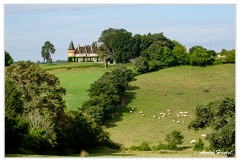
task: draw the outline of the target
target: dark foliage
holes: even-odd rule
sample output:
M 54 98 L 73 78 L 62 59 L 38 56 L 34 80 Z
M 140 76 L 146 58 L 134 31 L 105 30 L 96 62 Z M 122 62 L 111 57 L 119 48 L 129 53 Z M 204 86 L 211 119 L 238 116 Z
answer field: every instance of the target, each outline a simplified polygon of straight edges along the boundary
M 9 53 L 5 51 L 5 66 L 9 66 L 13 63 L 13 59 Z
M 204 129 L 208 127 L 212 127 L 212 133 L 208 135 L 208 139 L 210 142 L 210 148 L 215 150 L 230 151 L 235 152 L 235 99 L 226 97 L 224 100 L 219 100 L 208 103 L 210 104 L 204 105 L 198 105 L 196 109 L 196 119 L 191 122 L 188 127 L 189 129 L 191 128 L 195 130 Z
M 124 66 L 123 65 L 119 65 L 114 69 L 110 72 L 108 72 L 104 73 L 101 77 L 90 86 L 89 93 L 90 99 L 84 102 L 82 106 L 82 109 L 92 117 L 93 117 L 98 124 L 102 124 L 102 123 L 105 119 L 109 118 L 110 114 L 114 112 L 114 109 L 120 105 L 121 104 L 121 100 L 120 99 L 123 94 L 128 86 L 128 82 L 132 80 L 133 76 L 134 76 L 132 70 L 128 69 Z

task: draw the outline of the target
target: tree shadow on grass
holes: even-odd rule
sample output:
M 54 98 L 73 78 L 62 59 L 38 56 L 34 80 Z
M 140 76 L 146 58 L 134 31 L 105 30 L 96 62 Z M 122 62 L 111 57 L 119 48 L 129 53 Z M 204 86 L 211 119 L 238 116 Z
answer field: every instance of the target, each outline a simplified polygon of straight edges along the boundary
M 129 156 L 136 156 L 136 154 L 122 153 L 94 153 L 89 155 L 91 156 L 89 157 L 95 157 L 104 156 L 108 156 L 109 158 L 113 157 L 117 157 L 122 156 L 120 157 Z
M 118 107 L 116 109 L 115 113 L 112 114 L 113 118 L 111 119 L 106 120 L 103 125 L 107 128 L 113 127 L 117 125 L 116 123 L 122 120 L 123 119 L 123 115 L 127 113 L 131 113 L 130 112 L 132 108 L 133 107 L 128 107 L 127 105 L 135 99 L 136 92 L 133 91 L 140 88 L 139 87 L 133 86 L 129 86 L 127 91 L 124 93 L 124 97 L 123 95 L 121 99 L 122 104 Z
M 180 151 L 187 150 L 185 149 L 193 148 L 193 146 L 179 146 L 178 149 Z

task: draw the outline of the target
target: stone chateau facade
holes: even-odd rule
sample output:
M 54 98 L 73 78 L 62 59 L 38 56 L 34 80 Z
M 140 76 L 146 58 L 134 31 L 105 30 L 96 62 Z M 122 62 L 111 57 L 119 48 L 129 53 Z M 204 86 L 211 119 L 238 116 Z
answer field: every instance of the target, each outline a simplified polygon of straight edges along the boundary
M 73 41 L 71 41 L 68 49 L 68 62 L 96 62 L 100 61 L 99 54 L 98 55 L 94 49 L 93 45 L 88 45 L 82 46 L 78 45 L 76 49 L 74 46 Z

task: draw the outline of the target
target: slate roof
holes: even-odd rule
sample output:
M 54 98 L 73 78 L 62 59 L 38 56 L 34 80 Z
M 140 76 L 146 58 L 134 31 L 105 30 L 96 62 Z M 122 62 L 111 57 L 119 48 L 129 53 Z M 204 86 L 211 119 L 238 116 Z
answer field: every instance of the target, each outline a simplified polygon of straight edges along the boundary
M 69 49 L 67 50 L 75 50 L 73 43 L 73 42 L 72 40 L 69 46 Z

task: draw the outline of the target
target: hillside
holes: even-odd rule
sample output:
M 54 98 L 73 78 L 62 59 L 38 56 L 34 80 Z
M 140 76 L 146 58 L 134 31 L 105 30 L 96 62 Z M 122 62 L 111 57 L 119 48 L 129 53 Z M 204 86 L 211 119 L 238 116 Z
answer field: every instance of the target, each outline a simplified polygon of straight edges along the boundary
M 160 141 L 165 142 L 165 137 L 175 129 L 181 131 L 185 138 L 183 145 L 189 145 L 190 139 L 197 139 L 201 137 L 200 134 L 207 133 L 211 130 L 209 129 L 196 132 L 187 129 L 187 127 L 192 118 L 188 117 L 177 117 L 177 113 L 181 111 L 186 111 L 194 117 L 194 111 L 198 103 L 199 104 L 206 104 L 211 101 L 224 98 L 226 96 L 235 96 L 235 65 L 231 64 L 224 64 L 226 65 L 221 65 L 205 67 L 200 67 L 186 66 L 174 67 L 158 71 L 137 76 L 135 80 L 131 82 L 129 87 L 125 94 L 127 99 L 125 107 L 118 108 L 118 112 L 123 112 L 115 115 L 117 116 L 106 125 L 106 129 L 111 135 L 113 141 L 120 144 L 124 147 L 128 147 L 141 144 L 143 141 L 147 141 L 151 145 L 156 145 Z M 164 118 L 159 119 L 160 112 L 167 113 L 167 109 L 170 109 L 171 116 L 168 115 Z M 133 114 L 128 113 L 133 106 L 136 109 Z M 142 117 L 139 113 L 142 110 L 146 117 Z M 177 124 L 175 120 L 183 121 L 185 123 Z M 156 118 L 152 117 L 156 114 Z M 204 143 L 208 143 L 205 139 Z

